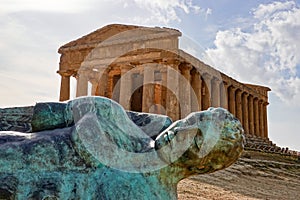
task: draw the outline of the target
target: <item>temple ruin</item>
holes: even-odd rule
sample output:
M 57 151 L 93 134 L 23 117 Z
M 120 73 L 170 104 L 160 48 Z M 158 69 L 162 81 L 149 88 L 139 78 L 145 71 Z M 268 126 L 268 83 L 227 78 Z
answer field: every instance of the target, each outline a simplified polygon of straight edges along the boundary
M 77 83 L 76 96 L 94 95 L 108 97 L 120 103 L 125 109 L 129 110 L 165 114 L 176 120 L 184 117 L 194 111 L 200 111 L 212 107 L 222 107 L 227 109 L 240 120 L 247 136 L 251 138 L 259 138 L 268 142 L 268 127 L 267 112 L 269 87 L 242 83 L 204 63 L 179 48 L 179 39 L 181 32 L 174 29 L 167 28 L 112 24 L 99 29 L 76 40 L 70 42 L 60 47 L 58 51 L 61 55 L 58 73 L 61 75 L 60 102 L 70 99 L 70 78 L 75 76 Z

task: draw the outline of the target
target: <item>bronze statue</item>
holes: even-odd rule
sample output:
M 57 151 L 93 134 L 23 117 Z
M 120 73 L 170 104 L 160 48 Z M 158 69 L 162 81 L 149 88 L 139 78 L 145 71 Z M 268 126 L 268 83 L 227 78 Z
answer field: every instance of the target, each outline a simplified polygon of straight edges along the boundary
M 195 174 L 209 173 L 228 167 L 238 159 L 243 149 L 243 130 L 239 121 L 225 109 L 219 108 L 211 108 L 206 111 L 192 113 L 185 118 L 173 123 L 167 116 L 144 113 L 126 112 L 118 103 L 103 97 L 83 97 L 64 103 L 39 103 L 33 107 L 0 109 L 0 163 L 0 199 L 140 199 L 177 199 L 177 183 L 181 180 Z M 28 115 L 22 115 L 25 111 Z

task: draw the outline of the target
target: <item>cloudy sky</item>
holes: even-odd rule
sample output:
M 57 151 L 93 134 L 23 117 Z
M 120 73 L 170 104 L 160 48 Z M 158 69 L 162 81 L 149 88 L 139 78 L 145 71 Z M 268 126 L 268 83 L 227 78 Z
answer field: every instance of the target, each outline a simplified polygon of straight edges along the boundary
M 1 0 L 0 5 L 0 107 L 20 105 L 32 105 L 36 102 L 45 101 L 58 101 L 60 79 L 56 73 L 59 63 L 59 55 L 56 50 L 64 44 L 103 26 L 112 23 L 120 23 L 153 26 L 165 26 L 179 29 L 183 34 L 180 43 L 181 48 L 196 56 L 217 69 L 242 82 L 265 85 L 273 89 L 269 94 L 270 104 L 268 108 L 269 126 L 269 138 L 280 146 L 300 151 L 300 8 L 300 0 L 273 1 L 269 0 L 220 0 L 216 1 L 198 0 L 55 0 L 48 1 L 31 0 Z

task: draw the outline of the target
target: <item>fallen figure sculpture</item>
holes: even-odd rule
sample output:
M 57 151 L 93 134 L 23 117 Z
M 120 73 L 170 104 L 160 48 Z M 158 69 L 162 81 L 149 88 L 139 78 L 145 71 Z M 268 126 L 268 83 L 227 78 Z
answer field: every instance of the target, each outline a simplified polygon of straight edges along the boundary
M 64 103 L 38 103 L 34 107 L 12 108 L 0 109 L 0 153 L 0 199 L 109 199 L 113 200 L 126 199 L 130 200 L 155 199 L 177 199 L 177 185 L 179 181 L 192 175 L 209 173 L 228 167 L 238 159 L 243 149 L 243 130 L 239 121 L 225 109 L 219 108 L 211 108 L 206 111 L 192 113 L 185 118 L 173 123 L 167 116 L 126 111 L 117 103 L 104 97 L 83 97 Z

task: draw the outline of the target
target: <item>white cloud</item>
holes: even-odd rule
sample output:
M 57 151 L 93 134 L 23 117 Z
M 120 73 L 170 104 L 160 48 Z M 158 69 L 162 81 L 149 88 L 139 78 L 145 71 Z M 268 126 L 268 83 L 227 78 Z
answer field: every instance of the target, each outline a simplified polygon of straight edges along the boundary
M 2 0 L 0 3 L 0 14 L 5 14 L 13 12 L 26 11 L 33 11 L 46 12 L 44 11 L 53 12 L 67 12 L 71 13 L 83 11 L 89 8 L 90 7 L 88 3 L 89 3 L 94 0 L 53 0 L 49 1 L 31 0 Z
M 200 12 L 201 8 L 193 3 L 192 0 L 134 0 L 135 3 L 141 8 L 145 9 L 149 12 L 151 17 L 149 19 L 154 22 L 161 22 L 165 24 L 169 23 L 171 21 L 179 21 L 181 20 L 177 13 L 177 9 L 181 10 L 188 14 L 192 12 L 196 14 Z
M 300 63 L 300 8 L 292 1 L 286 2 L 276 2 L 259 6 L 253 10 L 252 16 L 254 21 L 252 25 L 245 30 L 237 27 L 232 29 L 218 32 L 214 41 L 215 47 L 207 50 L 204 56 L 205 61 L 212 65 L 217 67 L 222 71 L 242 81 L 265 85 L 269 86 L 281 99 L 297 105 L 300 99 L 299 77 L 297 76 Z

